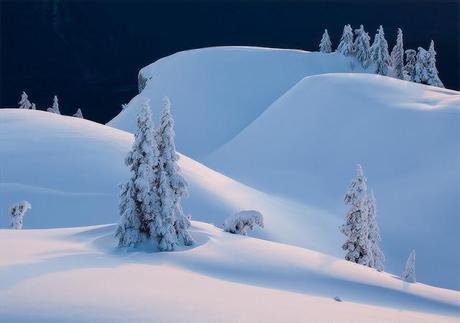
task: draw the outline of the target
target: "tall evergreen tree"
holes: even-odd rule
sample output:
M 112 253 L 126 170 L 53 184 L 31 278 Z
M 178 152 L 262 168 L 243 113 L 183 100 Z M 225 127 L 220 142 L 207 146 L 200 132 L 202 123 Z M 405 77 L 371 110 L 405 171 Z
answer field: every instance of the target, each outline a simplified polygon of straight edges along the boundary
M 388 51 L 388 44 L 384 36 L 384 31 L 382 26 L 380 26 L 376 35 L 375 35 L 373 44 L 370 49 L 372 62 L 376 65 L 376 73 L 382 75 L 388 75 L 388 71 L 390 64 L 390 57 Z
M 381 240 L 380 232 L 377 220 L 376 200 L 373 191 L 369 191 L 371 192 L 366 196 L 366 207 L 368 214 L 368 237 L 370 245 L 371 254 L 369 266 L 379 271 L 383 271 L 385 258 L 383 253 L 379 245 Z
M 156 236 L 150 230 L 150 226 L 154 220 L 159 208 L 159 201 L 157 190 L 152 187 L 152 183 L 155 183 L 157 174 L 159 167 L 159 155 L 153 129 L 150 108 L 147 100 L 143 105 L 142 109 L 137 119 L 137 129 L 135 136 L 133 145 L 125 160 L 125 164 L 129 167 L 131 174 L 130 179 L 124 184 L 120 185 L 120 199 L 119 206 L 121 218 L 115 234 L 119 242 L 119 247 L 134 247 L 145 242 L 155 240 Z
M 404 67 L 404 56 L 403 39 L 403 35 L 402 31 L 399 27 L 398 30 L 396 44 L 393 48 L 391 54 L 391 61 L 394 74 L 395 77 L 399 79 L 404 79 L 404 75 L 403 71 Z
M 47 111 L 53 113 L 57 114 L 61 114 L 59 108 L 59 104 L 58 97 L 55 95 L 53 98 L 53 103 L 52 107 L 47 109 Z
M 354 45 L 355 55 L 357 59 L 361 64 L 362 67 L 366 69 L 369 64 L 370 58 L 370 38 L 367 32 L 366 33 L 362 24 L 359 29 L 355 29 L 355 40 Z
M 350 25 L 345 25 L 344 27 L 342 36 L 339 44 L 337 48 L 337 51 L 346 56 L 352 55 L 353 53 L 353 33 L 352 29 Z
M 428 63 L 427 70 L 427 84 L 430 85 L 439 87 L 443 88 L 444 86 L 440 79 L 438 75 L 438 71 L 436 67 L 436 52 L 434 48 L 434 42 L 432 39 L 430 45 L 428 52 L 427 65 Z
M 415 272 L 416 255 L 415 250 L 412 250 L 406 262 L 405 270 L 404 271 L 402 275 L 402 279 L 407 282 L 415 283 L 416 281 L 416 270 Z
M 327 30 L 326 28 L 323 34 L 319 46 L 320 52 L 325 53 L 330 53 L 332 50 L 332 44 Z
M 28 95 L 23 91 L 21 95 L 21 98 L 18 104 L 20 109 L 29 109 L 33 106 L 32 105 L 28 99 Z
M 171 111 L 171 105 L 169 99 L 165 97 L 165 103 L 160 117 L 160 121 L 156 133 L 160 156 L 160 169 L 161 173 L 164 177 L 161 184 L 166 186 L 162 189 L 163 195 L 169 190 L 167 195 L 167 199 L 172 199 L 167 201 L 168 205 L 163 211 L 164 218 L 163 222 L 172 220 L 178 244 L 192 245 L 194 241 L 188 231 L 190 227 L 190 220 L 184 213 L 181 204 L 182 198 L 188 196 L 188 185 L 180 170 L 178 164 L 179 156 L 176 152 L 174 140 L 174 120 Z
M 368 213 L 366 200 L 367 196 L 367 180 L 364 175 L 361 165 L 357 165 L 357 173 L 344 197 L 345 204 L 351 206 L 347 213 L 345 224 L 341 226 L 341 232 L 346 236 L 346 240 L 342 247 L 347 253 L 345 257 L 346 260 L 368 266 L 370 264 L 372 255 L 371 246 L 369 240 Z
M 424 48 L 420 47 L 418 47 L 418 49 L 416 57 L 415 70 L 414 81 L 418 83 L 420 83 L 427 84 L 428 78 L 428 53 Z
M 416 72 L 415 73 L 416 57 L 417 53 L 414 49 L 409 49 L 405 51 L 406 57 L 406 63 L 404 67 L 404 69 L 405 79 L 409 81 L 415 82 L 415 78 Z

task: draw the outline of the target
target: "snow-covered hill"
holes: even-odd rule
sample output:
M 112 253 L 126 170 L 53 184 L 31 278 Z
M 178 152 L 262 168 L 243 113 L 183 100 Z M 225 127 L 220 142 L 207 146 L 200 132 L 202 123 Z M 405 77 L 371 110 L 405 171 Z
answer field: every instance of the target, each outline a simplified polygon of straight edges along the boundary
M 164 58 L 142 69 L 139 77 L 147 80 L 145 87 L 138 96 L 132 99 L 127 108 L 107 124 L 116 128 L 132 132 L 136 127 L 135 118 L 145 98 L 150 98 L 154 117 L 159 114 L 162 100 L 166 95 L 171 99 L 177 126 L 177 146 L 180 151 L 193 158 L 202 158 L 231 139 L 255 119 L 274 101 L 305 76 L 335 72 L 360 72 L 361 68 L 355 61 L 336 53 L 326 54 L 293 50 L 246 47 L 214 47 L 181 52 Z
M 4 322 L 28 321 L 41 322 L 266 322 L 456 322 L 460 306 L 460 293 L 419 284 L 404 283 L 394 276 L 308 250 L 251 238 L 228 234 L 208 224 L 193 222 L 192 233 L 198 244 L 194 249 L 165 253 L 124 253 L 114 248 L 113 225 L 65 229 L 16 231 L 0 229 L 0 293 L 0 316 Z M 343 302 L 334 301 L 337 295 Z

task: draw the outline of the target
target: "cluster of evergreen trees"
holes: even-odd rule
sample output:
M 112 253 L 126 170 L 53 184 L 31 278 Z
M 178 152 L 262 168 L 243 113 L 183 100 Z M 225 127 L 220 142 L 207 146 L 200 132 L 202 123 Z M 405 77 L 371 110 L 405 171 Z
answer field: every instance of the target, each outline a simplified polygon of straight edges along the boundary
M 383 253 L 379 245 L 381 240 L 380 232 L 377 221 L 377 217 L 376 200 L 373 191 L 368 189 L 367 180 L 363 172 L 362 166 L 358 164 L 355 178 L 352 181 L 345 195 L 344 200 L 349 209 L 346 215 L 345 223 L 340 227 L 340 231 L 346 236 L 346 240 L 341 248 L 346 251 L 345 259 L 352 262 L 374 268 L 378 271 L 383 271 L 385 258 Z M 411 282 L 415 282 L 415 251 L 412 251 L 407 261 L 402 277 L 406 281 Z
M 418 46 L 418 51 L 410 49 L 404 51 L 402 30 L 398 28 L 396 43 L 391 52 L 389 54 L 388 43 L 385 37 L 383 27 L 380 26 L 374 38 L 372 45 L 370 45 L 370 37 L 364 29 L 363 25 L 353 31 L 350 25 L 345 25 L 343 31 L 338 47 L 336 51 L 346 56 L 354 56 L 359 62 L 363 68 L 367 68 L 372 64 L 375 69 L 375 73 L 424 84 L 440 87 L 444 87 L 438 75 L 438 71 L 436 67 L 436 52 L 434 48 L 434 42 L 432 39 L 428 50 Z M 332 44 L 327 29 L 323 33 L 319 46 L 320 52 L 327 53 L 332 52 Z M 406 57 L 404 60 L 404 53 Z
M 36 110 L 36 106 L 35 103 L 31 103 L 28 98 L 28 95 L 23 91 L 21 95 L 20 101 L 18 103 L 20 109 L 29 109 Z M 52 107 L 47 108 L 47 111 L 52 113 L 59 114 L 60 116 L 61 113 L 59 109 L 59 101 L 57 96 L 55 95 L 53 98 L 53 102 Z M 81 110 L 79 107 L 74 115 L 73 113 L 73 117 L 82 118 L 83 120 L 83 115 Z
M 169 100 L 165 98 L 165 104 L 160 117 L 159 125 L 154 129 L 148 100 L 144 103 L 137 120 L 137 129 L 133 145 L 125 160 L 125 164 L 129 167 L 131 174 L 130 180 L 120 186 L 120 199 L 119 206 L 121 218 L 115 235 L 118 239 L 118 246 L 132 248 L 144 244 L 154 243 L 160 251 L 167 251 L 174 250 L 177 245 L 192 245 L 194 241 L 188 231 L 190 224 L 190 219 L 184 213 L 181 206 L 181 199 L 188 194 L 187 183 L 181 173 L 177 163 L 179 157 L 175 150 L 174 135 L 174 121 L 171 113 Z

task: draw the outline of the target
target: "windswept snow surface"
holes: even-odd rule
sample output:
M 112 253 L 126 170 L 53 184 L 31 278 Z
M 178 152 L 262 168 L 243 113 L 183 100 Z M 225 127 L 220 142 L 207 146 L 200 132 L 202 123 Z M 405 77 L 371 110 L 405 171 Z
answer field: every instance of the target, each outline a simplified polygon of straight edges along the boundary
M 391 275 L 301 248 L 226 233 L 208 224 L 193 221 L 192 234 L 198 244 L 194 248 L 168 253 L 123 252 L 115 249 L 116 243 L 113 238 L 114 225 L 63 229 L 33 230 L 0 230 L 0 315 L 4 322 L 29 321 L 42 322 L 290 322 L 457 322 L 460 309 L 460 293 L 419 284 L 406 283 Z M 337 295 L 343 302 L 334 301 Z
M 460 195 L 460 170 L 459 166 L 460 92 L 436 88 L 376 75 L 364 74 L 326 74 L 305 78 L 275 102 L 258 118 L 230 142 L 211 155 L 204 163 L 221 172 L 255 187 L 316 206 L 341 217 L 345 214 L 342 197 L 354 174 L 357 162 L 362 164 L 370 187 L 375 193 L 384 251 L 387 258 L 387 271 L 400 272 L 410 250 L 417 249 L 417 273 L 428 283 L 459 289 L 460 221 L 459 199 Z
M 146 86 L 139 95 L 133 98 L 125 109 L 107 125 L 134 133 L 136 125 L 136 117 L 144 100 L 150 99 L 154 118 L 159 115 L 162 105 L 162 99 L 167 95 L 171 100 L 173 113 L 176 121 L 177 143 L 178 150 L 195 159 L 205 156 L 235 136 L 263 112 L 275 100 L 305 76 L 334 72 L 361 72 L 362 70 L 356 61 L 336 53 L 326 54 L 296 50 L 247 47 L 214 47 L 180 52 L 162 59 L 142 69 L 139 75 L 148 80 Z

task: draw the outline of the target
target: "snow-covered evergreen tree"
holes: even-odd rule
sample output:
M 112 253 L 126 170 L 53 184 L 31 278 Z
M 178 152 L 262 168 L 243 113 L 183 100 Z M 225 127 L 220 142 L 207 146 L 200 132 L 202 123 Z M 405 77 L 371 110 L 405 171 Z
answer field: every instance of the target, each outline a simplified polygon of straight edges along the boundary
M 36 110 L 36 106 L 35 103 L 32 103 L 31 105 L 31 109 L 34 110 Z
M 158 190 L 151 185 L 157 182 L 156 180 L 159 167 L 159 155 L 153 129 L 150 108 L 147 100 L 143 105 L 142 109 L 137 119 L 137 128 L 133 145 L 125 160 L 125 164 L 129 167 L 131 174 L 130 180 L 120 186 L 120 196 L 119 207 L 121 218 L 117 228 L 115 236 L 118 238 L 118 242 L 119 247 L 134 247 L 140 244 L 158 238 L 150 230 L 151 225 L 159 212 L 160 205 L 159 203 Z
M 31 209 L 31 204 L 27 201 L 22 201 L 18 203 L 13 205 L 10 209 L 10 213 L 11 221 L 10 227 L 13 229 L 19 230 L 23 228 L 23 218 L 26 212 L 30 209 Z
M 82 113 L 81 109 L 79 107 L 74 115 L 73 113 L 73 117 L 84 119 Z
M 18 104 L 20 109 L 29 109 L 33 106 L 32 105 L 28 99 L 28 95 L 23 91 L 21 95 L 21 96 L 20 100 Z
M 405 270 L 404 271 L 402 275 L 402 279 L 407 282 L 415 283 L 416 281 L 416 273 L 415 269 L 416 259 L 416 255 L 415 250 L 412 250 L 406 262 Z
M 353 53 L 353 33 L 352 29 L 350 25 L 345 25 L 344 27 L 342 36 L 339 44 L 337 48 L 337 51 L 346 56 L 352 55 Z
M 370 49 L 371 57 L 372 62 L 376 65 L 376 73 L 382 75 L 388 75 L 388 71 L 390 66 L 390 57 L 388 51 L 388 44 L 384 36 L 384 31 L 382 26 L 380 26 L 376 35 L 375 35 L 373 44 Z
M 443 88 L 444 86 L 440 79 L 438 75 L 438 71 L 436 67 L 436 52 L 434 48 L 434 42 L 432 39 L 430 45 L 428 52 L 428 56 L 427 61 L 428 59 L 427 74 L 427 84 L 430 85 L 439 87 Z
M 427 84 L 428 78 L 428 53 L 424 48 L 420 47 L 419 46 L 416 57 L 415 70 L 414 81 L 418 83 L 420 83 Z
M 160 157 L 160 168 L 161 178 L 160 185 L 162 194 L 160 194 L 162 202 L 165 198 L 167 207 L 162 207 L 163 217 L 162 223 L 164 224 L 173 221 L 174 229 L 178 244 L 189 245 L 193 245 L 193 240 L 188 230 L 190 226 L 190 219 L 184 213 L 181 204 L 182 198 L 188 196 L 188 185 L 180 170 L 178 163 L 179 156 L 176 152 L 174 140 L 174 120 L 171 111 L 171 105 L 169 99 L 165 97 L 165 103 L 160 118 L 160 122 L 156 130 L 156 134 Z M 167 187 L 169 184 L 169 193 Z
M 371 249 L 371 254 L 369 266 L 379 271 L 383 271 L 385 258 L 379 244 L 380 244 L 381 239 L 379 227 L 377 221 L 377 217 L 376 202 L 375 197 L 373 191 L 369 191 L 371 192 L 366 196 L 366 206 L 368 214 L 368 237 Z
M 415 82 L 415 76 L 416 74 L 415 69 L 417 52 L 413 49 L 409 49 L 405 51 L 406 57 L 406 63 L 404 67 L 404 69 L 405 79 L 409 81 Z
M 399 79 L 404 79 L 404 55 L 403 40 L 403 36 L 402 29 L 398 28 L 396 44 L 393 48 L 391 54 L 391 59 L 392 67 L 394 74 L 395 77 Z
M 249 230 L 253 230 L 255 226 L 264 227 L 263 215 L 259 212 L 254 210 L 244 210 L 237 213 L 226 218 L 224 224 L 224 231 L 231 233 L 236 234 L 246 235 Z
M 326 28 L 323 34 L 319 46 L 320 52 L 325 53 L 330 53 L 332 50 L 332 44 L 327 30 Z
M 357 59 L 361 64 L 362 67 L 366 69 L 369 64 L 370 60 L 370 38 L 367 32 L 366 33 L 362 24 L 359 29 L 355 29 L 355 38 L 354 47 L 355 55 Z
M 346 215 L 346 220 L 345 224 L 341 226 L 341 232 L 346 236 L 346 240 L 342 247 L 347 253 L 345 257 L 346 260 L 364 265 L 369 265 L 371 260 L 372 251 L 371 250 L 371 245 L 369 241 L 368 214 L 366 199 L 367 199 L 367 181 L 364 175 L 361 165 L 357 165 L 357 173 L 349 187 L 348 191 L 345 195 L 344 200 L 345 204 L 351 206 Z
M 57 114 L 61 114 L 59 108 L 59 104 L 58 97 L 55 95 L 53 99 L 53 103 L 52 107 L 47 109 L 47 111 L 53 113 Z

